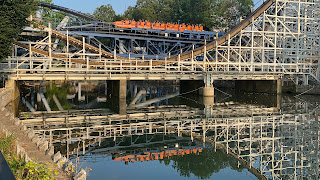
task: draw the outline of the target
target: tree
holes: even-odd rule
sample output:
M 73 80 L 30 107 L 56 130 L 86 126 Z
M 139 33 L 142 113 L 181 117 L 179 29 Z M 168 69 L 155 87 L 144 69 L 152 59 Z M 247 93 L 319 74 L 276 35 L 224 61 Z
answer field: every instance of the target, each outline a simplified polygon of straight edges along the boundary
M 63 20 L 66 15 L 67 17 L 67 13 L 60 11 L 55 11 L 52 9 L 45 7 L 41 7 L 41 15 L 43 19 L 47 22 L 55 23 L 57 23 L 53 25 L 58 26 L 59 23 Z M 39 0 L 44 3 L 53 4 L 52 1 L 53 0 Z
M 107 22 L 112 22 L 114 21 L 116 17 L 116 13 L 115 12 L 110 4 L 106 4 L 108 5 L 103 5 L 96 9 L 95 10 L 93 14 L 93 17 L 94 15 L 97 19 Z
M 211 4 L 211 7 L 213 26 L 212 30 L 215 31 L 220 32 L 224 32 L 229 30 L 234 27 L 234 26 L 240 22 L 240 18 L 244 19 L 251 11 L 254 5 L 252 0 L 217 0 Z
M 173 162 L 172 165 L 173 168 L 178 170 L 181 176 L 190 177 L 192 173 L 200 179 L 209 179 L 213 173 L 217 173 L 221 170 L 229 167 L 234 170 L 240 172 L 244 169 L 243 165 L 238 166 L 238 160 L 233 157 L 218 149 L 215 152 L 213 149 L 205 148 L 199 155 L 191 154 L 183 156 L 174 156 L 169 159 L 160 160 L 160 162 L 164 161 L 166 165 L 169 165 L 171 160 Z
M 156 21 L 169 22 L 174 20 L 172 14 L 173 16 L 174 11 L 173 7 L 177 4 L 175 0 L 138 0 L 135 6 L 133 7 L 129 7 L 125 13 L 125 17 L 136 20 L 147 20 L 152 22 Z
M 27 25 L 28 23 L 29 22 L 25 19 L 29 16 L 35 11 L 38 4 L 35 0 L 4 0 L 0 1 L 0 61 L 6 59 L 11 52 L 12 43 L 17 39 L 19 35 L 22 31 L 23 27 Z
M 238 23 L 240 17 L 244 17 L 249 14 L 251 9 L 253 6 L 253 0 L 138 0 L 134 7 L 129 7 L 125 13 L 124 16 L 129 19 L 139 20 L 139 19 L 151 21 L 172 22 L 179 22 L 189 24 L 202 24 L 206 30 L 226 31 L 234 26 Z

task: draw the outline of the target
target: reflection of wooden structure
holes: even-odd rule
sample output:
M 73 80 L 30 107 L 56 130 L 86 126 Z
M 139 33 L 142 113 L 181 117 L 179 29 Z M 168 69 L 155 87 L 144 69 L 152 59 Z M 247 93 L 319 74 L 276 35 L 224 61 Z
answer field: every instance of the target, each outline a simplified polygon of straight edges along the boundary
M 198 154 L 202 152 L 202 148 L 198 148 L 194 149 L 186 149 L 170 150 L 162 151 L 158 153 L 145 152 L 144 155 L 128 155 L 120 157 L 113 159 L 115 161 L 123 161 L 127 163 L 127 162 L 144 161 L 149 161 L 162 159 L 167 158 L 169 158 L 173 156 L 182 156 L 192 154 L 200 155 Z
M 111 150 L 118 150 L 122 147 L 129 148 L 143 147 L 156 142 L 154 142 L 155 137 L 169 136 L 176 137 L 187 137 L 192 140 L 200 140 L 214 145 L 213 147 L 224 149 L 229 154 L 238 159 L 240 162 L 245 163 L 247 168 L 252 172 L 268 178 L 280 179 L 309 178 L 320 175 L 318 165 L 320 157 L 319 150 L 319 136 L 318 115 L 316 111 L 304 113 L 300 111 L 300 104 L 293 109 L 299 108 L 298 114 L 283 114 L 275 113 L 271 114 L 266 112 L 255 115 L 253 107 L 251 114 L 242 114 L 241 117 L 239 111 L 234 111 L 236 115 L 226 115 L 211 113 L 220 108 L 208 110 L 209 106 L 202 115 L 196 116 L 193 114 L 176 114 L 170 118 L 167 116 L 159 116 L 151 120 L 144 118 L 152 116 L 138 116 L 130 115 L 117 119 L 117 116 L 109 117 L 110 122 L 115 122 L 107 125 L 92 124 L 87 127 L 83 127 L 87 124 L 74 124 L 69 127 L 61 127 L 61 121 L 55 121 L 52 116 L 49 121 L 35 121 L 31 119 L 26 121 L 28 127 L 35 128 L 35 132 L 52 143 L 65 143 L 68 149 L 71 144 L 81 144 L 84 152 L 87 146 L 95 144 L 95 150 L 89 152 L 98 153 L 102 153 Z M 147 153 L 139 156 L 133 156 L 134 153 L 129 152 L 130 156 L 117 159 L 130 162 L 141 160 L 146 161 L 158 158 Z M 105 138 L 114 143 L 101 149 L 98 148 Z M 174 156 L 175 152 L 167 153 L 169 157 Z M 164 158 L 159 153 L 158 159 Z M 141 152 L 151 152 L 153 151 L 145 150 Z M 175 138 L 172 142 L 178 141 Z M 161 142 L 166 139 L 160 139 Z M 233 110 L 238 109 L 234 107 Z

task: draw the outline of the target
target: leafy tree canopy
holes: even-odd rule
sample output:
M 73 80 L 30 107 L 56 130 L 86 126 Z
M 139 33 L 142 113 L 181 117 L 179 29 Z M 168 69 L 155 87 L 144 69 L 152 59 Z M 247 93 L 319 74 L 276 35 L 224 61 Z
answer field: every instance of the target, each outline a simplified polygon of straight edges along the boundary
M 252 0 L 138 0 L 134 7 L 129 7 L 123 15 L 125 18 L 137 20 L 159 21 L 164 22 L 178 22 L 190 24 L 201 24 L 205 26 L 206 30 L 223 31 L 227 31 L 238 23 L 240 18 L 241 17 L 245 18 L 250 12 L 254 4 Z
M 14 40 L 18 38 L 19 35 L 22 31 L 23 27 L 27 25 L 28 23 L 26 19 L 29 16 L 35 11 L 38 4 L 36 3 L 39 1 L 33 0 L 1 0 L 0 3 L 0 61 L 6 59 L 11 52 L 11 47 Z
M 102 20 L 106 22 L 110 22 L 114 21 L 116 17 L 116 13 L 115 12 L 110 4 L 106 4 L 108 5 L 103 5 L 94 10 L 93 17 L 94 15 L 97 19 Z

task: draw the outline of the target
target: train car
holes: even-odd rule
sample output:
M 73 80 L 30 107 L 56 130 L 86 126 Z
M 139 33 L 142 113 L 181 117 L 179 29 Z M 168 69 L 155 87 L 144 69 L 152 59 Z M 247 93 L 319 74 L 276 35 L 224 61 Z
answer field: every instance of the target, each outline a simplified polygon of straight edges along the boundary
M 190 25 L 182 24 L 170 23 L 152 22 L 154 23 L 147 21 L 140 21 L 128 20 L 124 20 L 122 21 L 117 21 L 112 24 L 116 26 L 116 27 L 130 29 L 134 28 L 145 29 L 164 30 L 174 31 L 178 31 L 183 32 L 187 30 L 188 31 L 196 31 L 200 32 L 204 30 L 203 26 L 201 25 Z

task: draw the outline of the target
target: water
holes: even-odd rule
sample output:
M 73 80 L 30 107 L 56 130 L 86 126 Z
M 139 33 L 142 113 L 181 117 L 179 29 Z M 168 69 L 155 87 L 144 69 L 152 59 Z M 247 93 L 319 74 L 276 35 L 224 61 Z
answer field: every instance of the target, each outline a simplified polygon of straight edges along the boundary
M 193 94 L 188 94 L 153 103 L 144 107 L 126 106 L 130 103 L 134 94 L 143 88 L 148 89 L 147 94 L 139 99 L 140 103 L 147 102 L 152 99 L 172 94 L 180 90 L 175 84 L 158 84 L 149 85 L 139 84 L 129 84 L 129 91 L 126 104 L 120 101 L 105 91 L 103 84 L 95 84 L 85 87 L 80 97 L 72 85 L 44 85 L 37 87 L 25 88 L 23 97 L 40 112 L 34 113 L 20 112 L 20 118 L 40 136 L 50 141 L 55 147 L 55 151 L 59 151 L 73 161 L 78 170 L 84 169 L 89 172 L 88 179 L 261 179 L 265 178 L 274 179 L 319 179 L 319 139 L 318 108 L 319 96 L 303 96 L 295 97 L 291 95 L 278 96 L 273 94 L 249 93 L 241 92 L 229 89 L 221 89 L 224 93 L 217 92 L 212 105 L 213 99 L 205 99 Z M 43 92 L 51 108 L 58 110 L 52 99 L 54 93 L 58 98 L 65 111 L 45 113 L 46 107 L 36 97 L 38 92 Z M 20 102 L 20 111 L 28 111 L 27 107 Z M 127 115 L 118 115 L 119 109 L 125 109 Z

